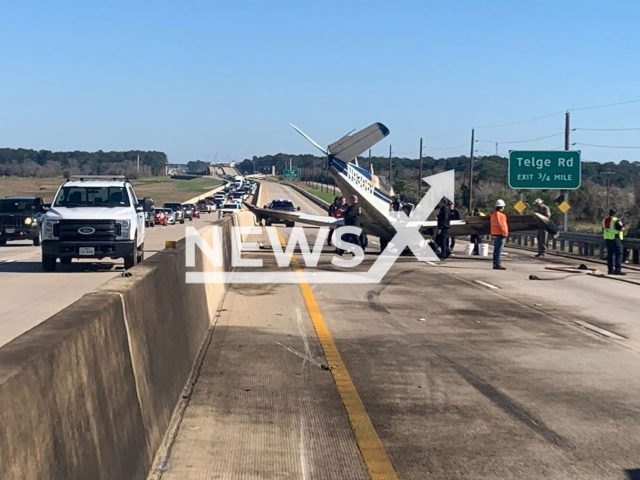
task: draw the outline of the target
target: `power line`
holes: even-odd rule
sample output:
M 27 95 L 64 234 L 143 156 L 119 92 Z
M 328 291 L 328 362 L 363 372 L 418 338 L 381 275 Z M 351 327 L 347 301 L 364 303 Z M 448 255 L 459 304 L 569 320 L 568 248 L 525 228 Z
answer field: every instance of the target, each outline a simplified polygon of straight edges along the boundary
M 424 146 L 423 149 L 428 149 L 443 150 L 447 150 L 464 147 L 469 145 L 469 142 L 466 142 L 466 143 L 454 146 L 446 147 L 440 147 Z
M 573 143 L 573 145 L 587 146 L 591 147 L 606 148 L 610 148 L 629 149 L 640 149 L 640 146 L 622 146 L 602 145 L 593 144 L 579 143 Z
M 483 126 L 476 127 L 476 128 L 485 129 L 496 128 L 508 126 L 521 124 L 535 121 L 566 113 L 564 110 L 545 115 L 524 120 L 507 123 Z
M 560 132 L 558 133 L 557 133 L 541 137 L 531 139 L 516 141 L 496 141 L 478 140 L 478 142 L 490 143 L 507 144 L 524 143 L 531 142 L 541 140 L 558 136 L 562 135 L 566 132 Z
M 575 131 L 577 130 L 580 131 L 635 131 L 640 130 L 640 127 L 635 127 L 633 128 L 575 128 L 571 130 Z
M 576 111 L 593 109 L 604 108 L 629 104 L 639 103 L 640 99 L 634 99 L 634 100 L 590 106 L 571 108 L 551 113 L 544 115 L 522 120 L 499 124 L 489 125 L 483 125 L 474 128 L 484 129 L 497 128 L 527 123 L 563 114 L 567 111 Z M 470 129 L 465 129 L 447 133 L 431 136 L 426 136 L 422 138 L 435 138 L 468 131 Z
M 623 105 L 629 104 L 636 103 L 640 102 L 640 99 L 634 99 L 636 100 L 632 100 L 614 103 L 600 105 L 583 107 L 573 108 L 567 110 L 571 111 L 575 111 L 593 109 L 603 108 L 607 107 Z
M 431 135 L 429 136 L 425 136 L 422 138 L 437 138 L 441 137 L 448 136 L 460 133 L 465 133 L 469 131 L 469 129 L 461 129 L 463 130 L 459 130 L 446 133 L 442 134 Z

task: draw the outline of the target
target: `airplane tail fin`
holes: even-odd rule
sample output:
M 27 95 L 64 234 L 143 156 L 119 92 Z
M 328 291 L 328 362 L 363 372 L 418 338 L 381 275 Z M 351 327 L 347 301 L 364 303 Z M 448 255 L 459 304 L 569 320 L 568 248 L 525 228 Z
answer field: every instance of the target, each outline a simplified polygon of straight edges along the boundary
M 368 127 L 351 135 L 346 135 L 337 141 L 329 145 L 329 154 L 346 162 L 349 162 L 369 149 L 385 137 L 390 133 L 389 129 L 381 123 L 374 123 Z M 304 134 L 297 129 L 302 134 Z

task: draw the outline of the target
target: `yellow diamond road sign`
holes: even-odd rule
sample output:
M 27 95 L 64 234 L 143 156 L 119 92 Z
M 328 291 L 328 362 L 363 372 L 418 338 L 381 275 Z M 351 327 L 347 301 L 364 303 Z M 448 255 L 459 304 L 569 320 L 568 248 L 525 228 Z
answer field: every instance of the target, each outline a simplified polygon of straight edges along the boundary
M 514 207 L 518 213 L 522 213 L 527 207 L 525 203 L 521 201 L 518 201 L 514 206 Z
M 563 201 L 558 207 L 561 212 L 566 214 L 571 207 L 566 201 Z

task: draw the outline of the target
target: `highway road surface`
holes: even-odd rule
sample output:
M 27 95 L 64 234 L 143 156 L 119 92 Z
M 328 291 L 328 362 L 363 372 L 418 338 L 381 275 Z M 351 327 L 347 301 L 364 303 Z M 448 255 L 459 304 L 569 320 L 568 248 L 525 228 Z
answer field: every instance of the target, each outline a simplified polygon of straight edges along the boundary
M 58 265 L 56 272 L 43 272 L 41 268 L 41 249 L 26 242 L 9 242 L 6 246 L 0 247 L 0 296 L 2 300 L 2 314 L 0 314 L 0 347 L 19 335 L 32 328 L 121 272 L 123 268 L 123 260 L 106 260 L 100 262 L 88 260 L 75 261 L 69 266 Z M 201 219 L 196 219 L 192 222 L 187 221 L 184 225 L 160 226 L 146 229 L 145 256 L 151 256 L 158 250 L 163 249 L 165 240 L 177 240 L 184 237 L 185 226 L 200 227 L 208 221 L 217 219 L 217 214 L 203 214 Z
M 639 286 L 582 274 L 571 275 L 547 269 L 554 261 L 537 261 L 528 253 L 509 251 L 504 263 L 508 271 L 493 271 L 489 259 L 456 258 L 432 265 L 407 257 L 400 258 L 380 284 L 308 284 L 319 271 L 339 272 L 327 248 L 317 267 L 306 267 L 298 254 L 298 268 L 302 268 L 302 284 L 231 285 L 224 301 L 194 389 L 167 458 L 163 458 L 162 480 L 211 478 L 394 479 L 628 479 L 640 465 L 640 367 Z M 261 201 L 288 196 L 304 211 L 318 213 L 318 209 L 289 188 L 264 181 Z M 268 269 L 279 269 L 269 251 L 244 254 L 250 258 L 262 258 Z M 367 269 L 378 257 L 370 252 L 359 269 Z M 286 239 L 291 229 L 277 227 Z M 528 280 L 531 274 L 550 280 Z
M 231 167 L 220 167 L 222 170 L 223 174 L 228 175 L 237 176 L 241 174 L 235 169 L 236 168 Z

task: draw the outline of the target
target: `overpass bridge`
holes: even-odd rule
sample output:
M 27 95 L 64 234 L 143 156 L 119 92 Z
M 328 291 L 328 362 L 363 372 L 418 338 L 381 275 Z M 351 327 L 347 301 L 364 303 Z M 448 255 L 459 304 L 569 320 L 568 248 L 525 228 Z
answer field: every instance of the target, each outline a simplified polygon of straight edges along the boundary
M 185 267 L 185 246 L 182 240 L 175 250 L 162 251 L 130 270 L 132 277 L 106 276 L 89 283 L 82 272 L 69 272 L 71 285 L 87 284 L 64 309 L 0 347 L 0 457 L 0 478 L 198 479 L 219 478 L 387 479 L 564 478 L 613 479 L 634 478 L 640 447 L 640 380 L 636 374 L 640 351 L 637 273 L 622 282 L 565 269 L 572 259 L 534 259 L 531 252 L 508 248 L 504 272 L 492 270 L 490 261 L 461 256 L 433 265 L 401 256 L 380 284 L 313 283 L 318 273 L 347 271 L 332 263 L 333 251 L 326 246 L 316 266 L 308 266 L 298 251 L 291 267 L 279 267 L 270 249 L 242 253 L 244 258 L 263 261 L 264 268 L 239 267 L 234 271 L 297 271 L 301 283 L 185 284 L 186 272 L 231 269 L 226 255 L 224 267 L 213 267 L 196 248 L 195 268 Z M 322 213 L 316 202 L 285 185 L 263 181 L 256 202 L 261 205 L 275 198 L 288 197 L 306 213 Z M 232 218 L 198 225 L 204 238 L 214 243 L 213 225 L 223 228 L 222 247 L 231 248 L 231 225 L 254 225 L 250 212 Z M 378 246 L 374 238 L 359 270 L 366 270 L 375 262 Z M 21 273 L 1 269 L 2 294 Z M 245 241 L 271 244 L 265 232 L 245 237 Z M 292 229 L 277 227 L 282 244 L 288 241 Z M 319 230 L 306 228 L 307 239 L 312 245 Z M 29 272 L 32 283 L 45 274 Z M 530 274 L 549 281 L 531 282 Z M 28 314 L 15 323 L 29 324 Z M 10 269 L 21 269 L 18 257 Z M 12 289 L 10 305 L 19 297 Z

